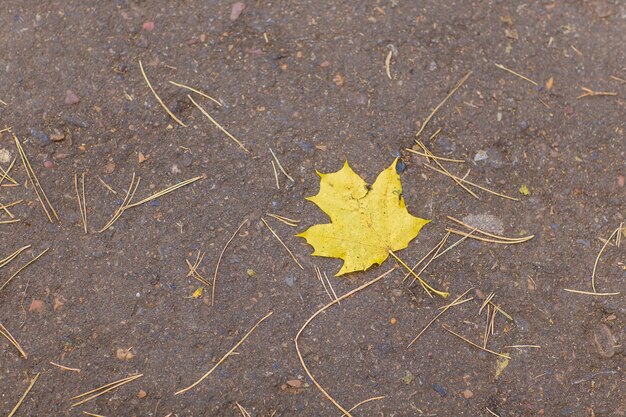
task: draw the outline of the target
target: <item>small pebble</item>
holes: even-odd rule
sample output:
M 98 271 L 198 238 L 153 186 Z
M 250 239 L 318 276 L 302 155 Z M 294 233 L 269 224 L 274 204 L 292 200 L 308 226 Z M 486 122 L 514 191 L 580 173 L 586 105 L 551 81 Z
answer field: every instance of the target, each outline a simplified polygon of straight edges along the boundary
M 397 324 L 397 319 L 394 317 L 393 316 L 390 320 L 390 324 L 393 325 Z
M 154 25 L 155 26 L 153 21 L 146 21 L 148 22 L 144 22 L 142 26 L 143 30 L 150 31 L 151 31 L 154 29 Z
M 115 163 L 113 161 L 109 161 L 105 166 L 104 171 L 106 174 L 110 174 L 114 172 L 116 167 Z
M 484 150 L 479 150 L 473 158 L 475 162 L 477 162 L 485 160 L 489 157 L 486 151 Z
M 182 172 L 178 166 L 177 164 L 173 164 L 170 170 L 171 173 L 174 174 L 178 174 Z
M 293 286 L 295 282 L 295 278 L 292 276 L 287 276 L 285 279 L 286 284 L 291 287 L 292 286 Z
M 235 2 L 232 6 L 230 16 L 230 20 L 233 21 L 237 20 L 240 16 L 243 11 L 246 7 L 246 6 L 243 2 L 239 1 L 240 2 Z
M 6 149 L 0 149 L 0 163 L 9 163 L 11 160 L 11 152 Z
M 78 104 L 80 101 L 79 97 L 73 92 L 71 90 L 67 90 L 65 96 L 65 104 L 70 105 Z
M 48 136 L 45 132 L 32 128 L 30 130 L 31 135 L 40 146 L 45 146 L 51 144 L 50 140 Z
M 47 160 L 45 161 L 44 162 L 44 167 L 47 168 L 52 168 L 54 167 L 54 163 L 52 161 L 48 160 Z
M 396 172 L 399 174 L 403 173 L 407 168 L 407 165 L 401 160 L 399 160 L 396 165 Z
M 193 157 L 192 155 L 188 153 L 184 153 L 182 156 L 182 163 L 184 167 L 189 167 L 192 165 L 193 161 Z
M 462 394 L 465 399 L 469 399 L 473 397 L 473 392 L 471 390 L 467 389 L 463 391 Z
M 434 383 L 433 382 L 432 387 L 440 396 L 445 397 L 447 394 L 447 390 L 443 387 L 436 383 Z

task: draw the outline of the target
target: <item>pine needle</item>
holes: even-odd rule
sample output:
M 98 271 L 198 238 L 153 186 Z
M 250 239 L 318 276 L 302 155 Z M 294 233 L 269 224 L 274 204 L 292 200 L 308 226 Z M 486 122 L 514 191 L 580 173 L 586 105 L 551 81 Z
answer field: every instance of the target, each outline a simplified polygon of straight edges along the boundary
M 220 130 L 228 137 L 236 143 L 241 148 L 247 153 L 251 152 L 236 138 L 223 127 L 211 116 L 206 111 L 206 110 L 193 100 L 193 99 L 189 94 L 188 97 L 191 101 L 209 120 Z
M 139 60 L 139 64 L 141 72 L 150 90 L 158 102 L 161 106 L 167 113 L 170 117 L 183 127 L 187 127 L 184 123 L 173 114 L 158 95 L 152 86 L 144 70 L 141 60 Z
M 2 175 L 0 178 L 0 186 L 5 179 L 6 179 L 12 183 L 12 184 L 17 185 L 18 183 L 11 177 L 9 175 L 10 172 L 13 167 L 17 157 L 15 157 L 10 164 L 6 171 L 1 167 L 0 168 Z
M 455 234 L 468 237 L 477 240 L 489 243 L 503 244 L 505 245 L 518 244 L 526 242 L 532 239 L 534 235 L 527 236 L 518 240 L 508 240 L 484 238 L 484 237 L 473 235 L 469 233 L 461 231 L 455 229 L 447 228 L 446 231 Z
M 81 372 L 81 370 L 77 368 L 68 367 L 54 362 L 49 362 L 50 364 L 63 370 L 79 373 Z
M 209 282 L 196 271 L 202 261 L 206 253 L 202 253 L 199 249 L 197 255 L 196 260 L 193 265 L 186 258 L 186 262 L 189 268 L 189 273 L 188 271 L 187 277 L 191 276 L 192 277 L 200 282 L 207 287 L 212 286 Z
M 275 177 L 275 181 L 277 189 L 280 189 L 280 185 L 278 175 L 274 161 L 271 161 L 272 166 L 274 175 Z
M 497 356 L 502 357 L 508 359 L 512 359 L 508 355 L 501 353 L 496 352 L 489 349 L 484 348 L 459 334 L 455 332 L 445 325 L 443 325 L 442 328 L 452 334 L 469 344 L 474 347 L 479 349 Z
M 229 245 L 239 232 L 244 225 L 248 222 L 248 219 L 244 219 L 244 220 L 238 227 L 226 243 L 221 252 L 217 261 L 214 273 L 213 280 L 212 291 L 211 302 L 211 306 L 213 306 L 215 301 L 215 293 L 217 276 L 220 264 L 223 256 L 226 250 Z
M 415 279 L 419 280 L 420 284 L 424 287 L 428 295 L 432 297 L 432 296 L 429 292 L 433 292 L 442 297 L 446 299 L 449 295 L 449 293 L 436 290 L 427 283 L 417 274 L 403 261 L 392 251 L 388 249 L 388 253 L 406 269 L 409 273 L 413 275 Z
M 7 417 L 13 417 L 24 400 L 35 384 L 40 374 L 41 373 L 37 373 L 30 382 L 30 383 L 26 390 L 20 398 L 18 402 L 12 410 L 8 415 Z
M 266 213 L 267 215 L 268 216 L 280 221 L 292 227 L 297 227 L 301 220 L 299 220 L 288 218 L 283 216 L 270 213 Z
M 431 165 L 426 164 L 425 166 L 428 168 L 446 176 L 454 180 L 458 184 L 459 182 L 465 184 L 472 186 L 491 194 L 506 199 L 514 201 L 519 201 L 518 198 L 508 196 L 508 195 L 497 192 L 475 183 L 465 179 L 452 174 L 445 169 L 441 170 Z M 463 186 L 464 190 L 467 188 Z M 473 196 L 476 194 L 472 192 Z
M 433 162 L 442 170 L 436 170 L 439 172 L 447 176 L 452 179 L 463 189 L 471 195 L 477 199 L 479 199 L 478 195 L 470 189 L 464 185 L 463 180 L 452 174 L 433 156 L 435 156 L 422 142 L 418 141 L 416 143 L 421 147 L 428 158 L 432 158 Z M 426 166 L 432 169 L 436 169 L 428 164 L 424 166 Z
M 411 148 L 405 148 L 405 150 L 411 153 L 419 155 L 429 159 L 437 160 L 454 163 L 463 163 L 467 162 L 465 160 L 455 159 L 437 156 L 433 154 L 429 154 L 422 152 L 417 151 Z
M 537 83 L 531 79 L 512 70 L 500 64 L 496 63 L 494 63 L 496 67 L 512 74 L 534 85 L 534 86 L 538 86 L 538 83 Z
M 300 350 L 298 341 L 300 336 L 307 326 L 320 314 L 335 304 L 339 303 L 345 299 L 379 281 L 396 269 L 395 267 L 394 267 L 368 282 L 352 290 L 326 305 L 313 314 L 303 325 L 295 336 L 294 340 L 295 348 L 301 364 L 308 377 L 329 401 L 342 412 L 344 416 L 353 417 L 349 410 L 345 410 L 342 406 L 337 403 L 319 383 L 311 373 L 306 364 Z
M 533 235 L 519 238 L 515 238 L 498 235 L 487 232 L 470 225 L 466 223 L 451 216 L 447 216 L 448 219 L 453 221 L 470 229 L 473 229 L 474 232 L 496 239 L 516 243 L 522 243 L 531 239 L 535 236 Z
M 49 249 L 50 248 L 47 248 L 34 258 L 18 269 L 12 276 L 8 278 L 2 286 L 0 286 L 0 291 L 6 287 L 12 280 L 14 278 L 22 271 L 46 253 Z
M 612 239 L 617 235 L 617 243 L 618 247 L 621 239 L 621 232 L 623 229 L 623 223 L 618 228 L 614 230 L 610 236 L 604 244 L 598 254 L 594 263 L 591 282 L 593 291 L 596 292 L 595 279 L 598 264 L 601 256 L 604 251 Z
M 223 362 L 232 355 L 235 350 L 240 346 L 261 323 L 274 313 L 270 312 L 262 318 L 245 334 L 243 338 L 232 347 L 212 368 L 199 379 L 191 385 L 185 388 L 178 391 L 173 395 L 178 395 L 188 391 L 192 389 L 203 381 Z
M 83 228 L 86 235 L 88 233 L 87 224 L 87 213 L 86 209 L 85 188 L 85 177 L 84 172 L 81 177 L 82 189 L 82 201 L 81 198 L 81 194 L 79 191 L 78 178 L 76 173 L 74 176 L 74 185 L 80 212 L 81 216 L 81 220 L 83 224 Z
M 581 87 L 584 93 L 577 97 L 576 99 L 579 99 L 587 97 L 600 96 L 617 96 L 617 92 L 609 92 L 595 91 L 585 87 Z
M 278 235 L 277 235 L 264 218 L 260 218 L 265 225 L 281 244 L 287 251 L 296 264 L 303 270 L 305 269 L 303 267 L 292 252 L 286 245 Z
M 169 81 L 170 84 L 186 89 L 206 98 L 212 101 L 216 104 L 221 107 L 222 105 L 219 101 L 205 93 L 201 91 L 186 85 L 172 81 Z
M 54 222 L 50 213 L 51 211 L 57 221 L 60 221 L 59 217 L 51 204 L 34 172 L 17 136 L 14 133 L 13 136 L 18 152 L 20 155 L 23 165 L 32 184 L 35 193 L 50 222 Z
M 118 388 L 143 376 L 143 374 L 137 374 L 109 383 L 97 388 L 71 398 L 69 400 L 73 400 L 88 396 L 93 393 L 94 394 L 82 400 L 71 405 L 71 407 L 75 407 L 79 405 L 83 404 L 96 398 L 108 392 Z
M 4 337 L 17 349 L 24 359 L 27 359 L 28 357 L 26 353 L 18 342 L 12 335 L 5 326 L 3 326 L 0 322 L 0 334 Z
M 203 175 L 202 175 L 189 179 L 188 179 L 157 192 L 146 198 L 135 203 L 129 204 L 125 209 L 136 207 L 143 204 L 163 196 L 169 193 L 192 183 L 201 179 L 207 178 Z
M 281 164 L 273 150 L 270 147 L 269 149 L 271 154 L 277 165 L 281 171 L 290 181 L 295 182 L 295 181 L 286 171 Z
M 473 289 L 473 287 L 471 287 L 458 297 L 449 304 L 441 308 L 439 313 L 434 317 L 430 321 L 407 346 L 407 349 L 416 342 L 419 337 L 442 315 L 450 308 L 454 306 L 462 304 L 473 299 L 471 298 L 460 301 L 467 293 Z
M 0 261 L 0 268 L 4 267 L 5 266 L 18 256 L 22 252 L 27 249 L 31 247 L 31 245 L 27 245 L 18 249 L 8 256 Z

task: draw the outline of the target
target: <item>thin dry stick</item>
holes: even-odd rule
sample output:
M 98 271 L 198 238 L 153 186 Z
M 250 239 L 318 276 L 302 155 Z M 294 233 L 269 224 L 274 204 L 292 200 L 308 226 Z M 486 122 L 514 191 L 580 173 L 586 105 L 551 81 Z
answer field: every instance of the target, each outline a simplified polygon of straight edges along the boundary
M 503 244 L 507 245 L 518 244 L 526 242 L 534 238 L 534 235 L 527 236 L 518 240 L 513 241 L 509 240 L 499 240 L 481 237 L 481 236 L 472 235 L 469 233 L 454 229 L 449 228 L 445 229 L 451 233 L 463 236 L 466 236 L 473 239 L 489 243 Z
M 139 177 L 135 184 L 135 173 L 133 172 L 130 185 L 128 188 L 126 195 L 122 203 L 115 212 L 109 222 L 98 232 L 101 233 L 106 230 L 110 227 L 117 221 L 124 211 L 132 199 L 137 189 L 141 179 Z
M 1 221 L 0 220 L 0 224 L 9 224 L 16 223 L 21 221 L 22 220 L 18 218 L 18 219 L 5 220 Z
M 135 203 L 128 204 L 125 209 L 133 208 L 153 200 L 192 183 L 202 179 L 207 178 L 203 175 L 188 179 L 159 191 Z
M 226 243 L 221 252 L 218 258 L 215 269 L 213 279 L 212 289 L 211 304 L 213 307 L 215 300 L 215 293 L 217 276 L 220 264 L 223 256 L 226 250 L 229 245 L 239 232 L 244 225 L 248 222 L 247 217 L 238 227 Z
M 81 372 L 81 370 L 77 368 L 73 368 L 65 366 L 62 365 L 54 362 L 49 362 L 50 364 L 59 368 L 63 370 L 79 373 Z
M 170 84 L 186 89 L 202 96 L 212 101 L 221 107 L 222 105 L 219 101 L 205 93 L 201 91 L 186 85 L 172 81 L 169 81 Z
M 467 187 L 466 187 L 461 179 L 454 175 L 449 172 L 437 159 L 432 159 L 435 164 L 440 167 L 441 171 L 450 178 L 454 180 L 458 185 L 475 198 L 479 199 L 476 193 L 475 193 Z M 434 156 L 430 150 L 421 142 L 417 141 L 417 144 L 423 149 L 426 154 Z M 426 167 L 435 168 L 427 164 L 426 164 Z
M 449 177 L 456 182 L 460 182 L 477 188 L 491 194 L 510 200 L 515 201 L 519 201 L 518 198 L 513 197 L 497 192 L 485 187 L 470 181 L 452 174 L 445 169 L 441 170 L 431 165 L 426 164 L 425 166 L 433 170 Z
M 83 228 L 86 235 L 88 233 L 87 226 L 86 208 L 85 193 L 85 178 L 83 172 L 82 177 L 82 201 L 81 196 L 79 191 L 77 174 L 74 175 L 74 180 L 75 190 L 80 211 L 81 215 L 81 220 L 83 224 Z
M 447 95 L 435 108 L 424 121 L 415 136 L 419 137 L 436 112 L 442 107 L 451 96 L 455 94 L 455 93 L 467 80 L 471 75 L 473 71 L 469 71 L 456 85 Z
M 11 129 L 11 127 L 7 127 L 0 129 L 0 133 L 4 133 L 4 132 L 12 130 Z M 0 101 L 6 105 L 6 103 L 5 102 L 0 100 Z
M 23 270 L 33 263 L 47 252 L 50 248 L 47 248 L 34 258 L 21 267 L 9 278 L 8 278 L 2 286 L 0 286 L 0 291 L 6 287 L 11 281 L 14 278 Z
M 483 348 L 487 348 L 488 339 L 490 334 L 491 316 L 492 311 L 491 307 L 488 303 L 487 306 L 487 313 L 485 329 L 483 335 Z
M 581 87 L 581 89 L 585 92 L 576 98 L 576 99 L 580 99 L 585 97 L 602 96 L 617 96 L 617 92 L 609 92 L 595 91 L 585 87 Z
M 86 411 L 82 411 L 83 414 L 94 417 L 106 417 L 104 416 L 99 414 L 91 413 Z
M 199 379 L 194 383 L 188 387 L 175 392 L 175 395 L 179 395 L 192 389 L 199 384 L 204 380 L 223 362 L 232 355 L 235 350 L 240 346 L 261 323 L 274 313 L 270 311 L 269 313 L 262 318 L 245 334 L 243 338 L 232 347 L 212 368 Z
M 158 95 L 152 86 L 144 70 L 141 60 L 139 60 L 140 69 L 146 83 L 154 96 L 163 109 L 165 110 L 170 117 L 183 127 L 187 126 L 173 114 Z
M 484 307 L 488 306 L 491 301 L 495 296 L 495 292 L 491 292 L 485 299 L 483 302 L 483 303 L 479 309 L 479 316 L 484 308 Z
M 495 66 L 516 76 L 538 87 L 538 83 L 537 83 L 531 79 L 524 76 L 500 64 L 496 63 L 495 62 Z
M 223 127 L 212 117 L 208 113 L 208 112 L 197 103 L 193 99 L 189 94 L 188 97 L 191 101 L 209 120 L 220 130 L 228 137 L 232 140 L 237 143 L 239 147 L 243 149 L 245 152 L 250 153 L 250 151 L 236 138 Z
M 273 172 L 275 177 L 275 181 L 277 189 L 280 189 L 280 185 L 278 175 L 276 168 L 276 166 L 273 160 L 271 162 L 273 168 Z
M 623 79 L 612 75 L 611 74 L 610 78 L 615 80 L 621 83 L 626 83 L 626 80 Z
M 22 247 L 13 252 L 12 254 L 1 260 L 0 261 L 0 268 L 4 267 L 14 259 L 22 252 L 27 249 L 31 247 L 31 245 L 27 245 L 27 246 Z
M 290 181 L 295 182 L 295 181 L 286 171 L 271 148 L 269 148 L 271 154 L 276 162 L 276 163 L 281 171 Z
M 618 238 L 618 247 L 619 245 L 620 237 L 623 226 L 621 223 L 618 228 L 614 230 L 610 236 L 604 244 L 598 254 L 594 263 L 591 280 L 593 292 L 597 292 L 595 285 L 595 278 L 598 264 L 601 256 L 604 251 L 610 242 L 616 234 L 618 235 L 617 240 Z
M 391 70 L 390 71 L 392 57 L 393 53 L 393 50 L 390 50 L 387 55 L 385 59 L 385 65 L 387 77 L 392 81 Z
M 442 328 L 452 334 L 456 336 L 462 340 L 475 347 L 486 352 L 493 354 L 497 356 L 502 357 L 508 359 L 512 359 L 508 355 L 496 352 L 489 349 L 484 348 L 479 345 L 478 345 L 459 334 L 455 332 L 445 325 L 443 325 Z
M 264 218 L 260 218 L 265 225 L 287 251 L 296 264 L 303 270 L 305 269 L 303 267 L 292 252 L 286 245 L 278 235 L 277 235 Z
M 460 301 L 467 293 L 473 289 L 473 287 L 471 287 L 458 297 L 449 304 L 443 307 L 441 310 L 418 334 L 407 346 L 407 350 L 412 344 L 414 344 L 417 340 L 434 322 L 450 308 L 454 306 L 459 305 L 472 299 L 472 298 Z
M 268 214 L 266 215 L 280 221 L 288 225 L 293 227 L 297 227 L 301 220 L 292 219 L 282 216 L 274 214 L 269 213 L 265 213 Z
M 37 373 L 30 382 L 30 383 L 26 390 L 20 398 L 16 405 L 8 415 L 7 417 L 11 417 L 14 416 L 18 409 L 21 405 L 23 401 L 36 383 L 40 373 Z
M 27 359 L 28 357 L 26 353 L 18 342 L 12 335 L 5 326 L 0 323 L 0 334 L 8 340 L 20 353 L 24 359 Z
M 30 180 L 33 185 L 33 189 L 35 192 L 39 200 L 41 205 L 45 212 L 50 222 L 53 222 L 52 215 L 51 217 L 50 210 L 58 222 L 60 220 L 57 214 L 46 195 L 31 165 L 25 153 L 17 136 L 13 133 L 13 137 L 24 167 Z
M 493 234 L 482 230 L 468 224 L 451 216 L 447 216 L 447 218 L 453 221 L 470 229 L 474 229 L 474 231 L 480 234 L 497 239 L 502 240 L 516 242 L 522 241 L 523 242 L 529 240 L 530 236 L 518 238 L 514 238 Z
M 237 402 L 236 403 L 236 404 L 243 417 L 251 417 L 250 413 L 243 407 Z
M 422 156 L 428 159 L 434 159 L 447 162 L 458 163 L 465 163 L 465 160 L 455 159 L 437 156 L 433 154 L 429 154 L 422 152 L 417 151 L 411 148 L 405 148 L 406 151 Z
M 117 191 L 116 191 L 111 187 L 103 180 L 98 176 L 98 179 L 105 188 L 112 193 L 116 195 L 118 194 Z
M 79 405 L 83 404 L 102 395 L 106 393 L 122 386 L 139 378 L 143 376 L 143 374 L 139 374 L 137 375 L 133 375 L 119 380 L 102 386 L 93 390 L 89 391 L 74 397 L 70 398 L 71 401 L 77 399 L 90 395 L 88 394 L 96 393 L 78 402 L 71 405 L 71 407 L 75 407 Z
M 432 297 L 429 291 L 431 291 L 444 298 L 448 297 L 449 293 L 436 290 L 423 280 L 419 275 L 412 271 L 410 267 L 398 257 L 390 250 L 387 252 L 393 256 L 402 266 L 414 276 L 414 278 L 418 280 L 427 291 L 427 294 Z
M 369 402 L 383 399 L 386 397 L 384 396 L 376 396 L 378 397 L 373 397 L 362 401 L 358 403 L 348 410 L 349 412 L 353 411 L 359 407 Z M 341 417 L 342 417 L 346 416 L 345 412 Z
M 196 260 L 193 265 L 186 258 L 186 262 L 190 270 L 187 275 L 187 277 L 191 276 L 192 277 L 208 287 L 211 285 L 208 281 L 197 272 L 197 269 L 202 261 L 206 253 L 202 253 L 199 249 L 197 255 Z
M 327 399 L 347 417 L 352 417 L 349 411 L 345 409 L 335 401 L 321 385 L 317 381 L 313 376 L 306 365 L 306 364 L 300 351 L 298 341 L 300 336 L 304 330 L 317 316 L 330 307 L 358 292 L 381 280 L 397 268 L 394 267 L 379 276 L 347 293 L 326 305 L 313 314 L 304 324 L 298 332 L 294 339 L 295 347 L 301 364 L 306 373 L 311 380 Z
M 475 232 L 475 229 L 473 229 L 465 236 L 456 241 L 444 250 L 442 252 L 438 253 L 430 260 L 428 264 L 429 264 L 434 260 L 442 256 L 449 251 L 460 244 L 461 243 Z M 449 235 L 449 232 L 446 233 Z

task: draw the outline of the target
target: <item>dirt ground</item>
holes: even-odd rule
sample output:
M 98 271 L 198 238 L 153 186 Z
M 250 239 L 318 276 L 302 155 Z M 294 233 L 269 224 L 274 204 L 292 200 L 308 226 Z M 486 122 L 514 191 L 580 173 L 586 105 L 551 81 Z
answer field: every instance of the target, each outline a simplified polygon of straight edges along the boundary
M 311 257 L 312 248 L 294 234 L 328 218 L 305 198 L 318 192 L 319 172 L 337 171 L 346 159 L 369 183 L 399 155 L 406 167 L 401 177 L 410 213 L 432 220 L 400 256 L 411 265 L 428 252 L 453 224 L 445 216 L 489 215 L 489 227 L 507 236 L 536 235 L 527 243 L 503 246 L 469 239 L 430 264 L 423 277 L 435 287 L 449 290 L 453 299 L 472 286 L 473 300 L 446 312 L 408 349 L 407 345 L 448 300 L 428 297 L 419 286 L 408 286 L 401 269 L 321 314 L 303 332 L 300 342 L 303 357 L 315 379 L 346 409 L 372 397 L 385 396 L 354 409 L 354 416 L 626 416 L 626 321 L 624 248 L 608 245 L 599 263 L 595 284 L 600 292 L 623 292 L 615 297 L 567 293 L 564 288 L 591 291 L 592 267 L 605 239 L 625 220 L 626 4 L 620 0 L 478 1 L 247 1 L 240 16 L 231 1 L 64 1 L 6 0 L 1 4 L 0 123 L 16 133 L 61 222 L 49 222 L 33 191 L 9 131 L 0 137 L 0 167 L 19 157 L 10 174 L 21 186 L 0 188 L 0 204 L 24 199 L 10 210 L 21 222 L 0 225 L 0 257 L 32 245 L 0 271 L 0 284 L 45 248 L 51 249 L 0 290 L 0 320 L 28 354 L 27 360 L 4 338 L 0 338 L 0 416 L 11 412 L 35 374 L 41 374 L 15 416 L 79 416 L 86 412 L 104 416 L 240 416 L 237 402 L 253 416 L 337 416 L 342 413 L 315 387 L 300 364 L 293 337 L 309 317 L 330 300 L 314 273 L 314 264 L 327 273 L 338 296 L 392 268 L 393 260 L 364 272 L 335 279 L 341 260 Z M 467 160 L 463 166 L 444 162 L 448 169 L 469 180 L 520 199 L 510 201 L 478 190 L 477 200 L 446 177 L 427 168 L 425 158 L 405 151 L 432 110 L 469 70 L 470 77 L 430 120 L 420 137 L 436 155 Z M 484 297 L 495 291 L 494 300 L 513 320 L 498 315 L 487 348 L 512 355 L 507 367 L 496 377 L 498 358 L 444 331 L 443 324 L 481 346 L 486 317 L 477 313 Z M 134 172 L 141 180 L 134 202 L 170 185 L 203 174 L 206 178 L 124 213 L 108 231 L 98 232 L 120 205 Z M 217 278 L 215 306 L 210 305 L 210 287 L 198 299 L 191 296 L 200 284 L 186 274 L 198 251 L 207 252 L 197 271 L 211 281 L 221 249 L 244 219 L 249 219 L 224 252 Z M 170 80 L 195 87 L 220 100 L 221 108 L 200 96 L 194 98 L 251 152 L 246 153 L 212 124 Z M 75 408 L 69 398 L 135 373 L 144 376 Z M 187 393 L 173 395 L 202 376 L 269 311 L 271 315 L 208 378 Z M 84 234 L 74 187 L 74 173 L 85 173 L 88 234 Z M 165 113 L 149 90 L 138 67 L 140 59 L 157 93 L 187 127 L 179 126 Z M 305 267 L 301 270 L 261 221 L 263 216 Z M 278 171 L 280 190 L 276 186 L 270 147 L 294 182 Z M 265 215 L 273 212 L 302 222 L 294 228 Z M 577 99 L 583 88 L 616 94 Z M 536 82 L 532 83 L 494 65 L 498 63 Z M 537 345 L 541 348 L 504 348 L 513 345 Z M 63 370 L 51 362 L 81 371 Z

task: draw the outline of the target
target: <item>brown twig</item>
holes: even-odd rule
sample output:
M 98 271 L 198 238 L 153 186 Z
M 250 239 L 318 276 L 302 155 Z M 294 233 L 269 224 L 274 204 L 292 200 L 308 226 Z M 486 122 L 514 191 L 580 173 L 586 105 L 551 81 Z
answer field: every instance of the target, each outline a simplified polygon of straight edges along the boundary
M 495 66 L 516 76 L 534 85 L 534 86 L 538 86 L 538 83 L 533 80 L 510 69 L 500 64 L 496 63 L 495 62 Z
M 307 326 L 320 314 L 332 306 L 379 281 L 395 270 L 395 267 L 368 282 L 343 295 L 335 300 L 326 305 L 313 314 L 303 325 L 295 336 L 294 340 L 296 351 L 303 369 L 314 384 L 330 402 L 342 412 L 344 416 L 351 417 L 350 411 L 345 409 L 335 401 L 313 376 L 309 370 L 304 360 L 300 350 L 298 341 L 300 336 Z
M 580 99 L 585 97 L 606 96 L 617 96 L 617 92 L 609 92 L 595 91 L 585 87 L 580 87 L 583 91 L 584 93 L 575 98 Z

